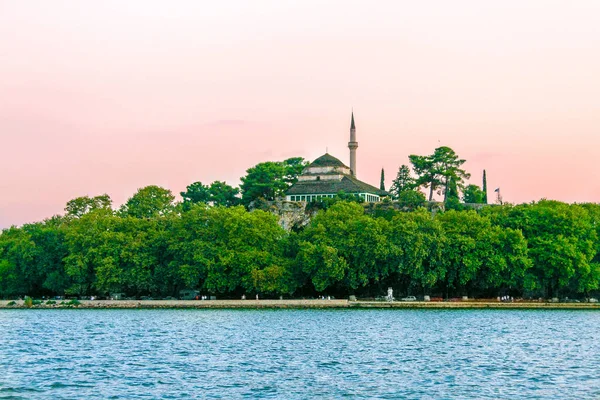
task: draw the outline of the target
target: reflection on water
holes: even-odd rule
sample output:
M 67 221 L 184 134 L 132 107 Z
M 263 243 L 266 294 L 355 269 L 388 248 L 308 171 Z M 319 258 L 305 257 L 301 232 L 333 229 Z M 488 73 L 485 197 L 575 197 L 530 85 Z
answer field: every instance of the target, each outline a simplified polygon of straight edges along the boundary
M 139 398 L 432 398 L 537 398 L 600 398 L 600 347 L 599 343 L 600 313 L 590 311 L 437 310 L 0 310 L 0 398 L 22 399 Z

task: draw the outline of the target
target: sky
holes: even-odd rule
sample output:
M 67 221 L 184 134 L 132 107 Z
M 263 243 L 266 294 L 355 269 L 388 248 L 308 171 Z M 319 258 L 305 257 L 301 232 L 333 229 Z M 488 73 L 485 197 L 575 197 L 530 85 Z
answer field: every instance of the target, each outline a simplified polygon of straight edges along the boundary
M 472 175 L 470 182 L 479 185 L 485 168 L 490 191 L 499 186 L 505 202 L 518 203 L 548 198 L 569 202 L 600 202 L 600 1 L 506 0 L 326 1 L 69 0 L 0 0 L 0 228 L 37 221 L 62 213 L 67 200 L 108 193 L 117 207 L 147 184 L 163 186 L 177 194 L 194 182 L 225 181 L 235 186 L 248 168 L 262 161 L 276 161 L 299 155 L 311 161 L 327 151 L 348 164 L 350 112 L 354 109 L 357 131 L 357 174 L 360 179 L 377 186 L 384 167 L 387 187 L 410 154 L 430 155 L 437 146 L 450 146 L 467 162 L 463 165 Z

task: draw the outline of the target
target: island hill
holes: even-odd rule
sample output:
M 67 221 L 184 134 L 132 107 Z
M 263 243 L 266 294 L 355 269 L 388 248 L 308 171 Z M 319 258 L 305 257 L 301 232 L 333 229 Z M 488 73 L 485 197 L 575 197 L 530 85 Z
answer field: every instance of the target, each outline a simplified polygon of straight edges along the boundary
M 76 198 L 66 203 L 65 213 L 39 222 L 3 230 L 0 236 L 0 298 L 20 304 L 18 299 L 47 297 L 106 298 L 117 292 L 131 298 L 176 299 L 183 289 L 196 290 L 200 295 L 222 299 L 256 298 L 265 299 L 319 297 L 373 299 L 383 296 L 390 286 L 398 297 L 492 299 L 502 297 L 586 302 L 600 296 L 600 204 L 569 204 L 547 200 L 520 205 L 502 204 L 498 195 L 495 206 L 473 208 L 465 204 L 488 204 L 485 174 L 482 187 L 466 183 L 471 175 L 461 167 L 465 162 L 449 147 L 439 147 L 430 155 L 409 155 L 409 165 L 401 165 L 391 186 L 385 191 L 383 175 L 379 188 L 359 180 L 356 174 L 356 128 L 352 117 L 350 141 L 350 167 L 328 153 L 309 164 L 299 157 L 277 162 L 262 162 L 247 170 L 238 189 L 217 180 L 209 185 L 198 182 L 188 185 L 180 203 L 169 190 L 156 186 L 142 187 L 117 210 L 108 195 Z M 285 222 L 286 208 L 295 209 L 301 220 Z M 439 204 L 430 202 L 438 191 L 444 198 Z

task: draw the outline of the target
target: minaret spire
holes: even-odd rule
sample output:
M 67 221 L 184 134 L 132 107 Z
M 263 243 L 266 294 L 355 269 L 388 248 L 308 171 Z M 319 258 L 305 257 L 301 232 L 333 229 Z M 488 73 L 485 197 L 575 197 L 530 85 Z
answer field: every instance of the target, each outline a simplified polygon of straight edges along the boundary
M 358 143 L 356 140 L 356 131 L 354 117 L 352 110 L 351 119 L 350 136 L 350 140 L 348 143 L 348 147 L 350 151 L 350 167 L 352 175 L 356 177 L 356 150 L 358 147 Z

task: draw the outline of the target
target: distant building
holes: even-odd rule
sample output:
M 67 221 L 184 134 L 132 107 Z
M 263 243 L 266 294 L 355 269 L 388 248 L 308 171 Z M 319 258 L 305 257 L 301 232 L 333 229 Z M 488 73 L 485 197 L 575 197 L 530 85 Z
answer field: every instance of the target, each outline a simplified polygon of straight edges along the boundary
M 356 178 L 356 150 L 358 146 L 356 139 L 356 132 L 353 113 L 351 118 L 350 139 L 348 146 L 350 150 L 350 161 L 351 167 L 346 166 L 343 162 L 327 153 L 313 161 L 309 166 L 304 169 L 297 182 L 286 192 L 286 200 L 291 201 L 312 201 L 327 197 L 334 198 L 338 193 L 342 192 L 359 196 L 366 202 L 379 202 L 382 196 L 387 195 L 387 192 L 361 181 Z

